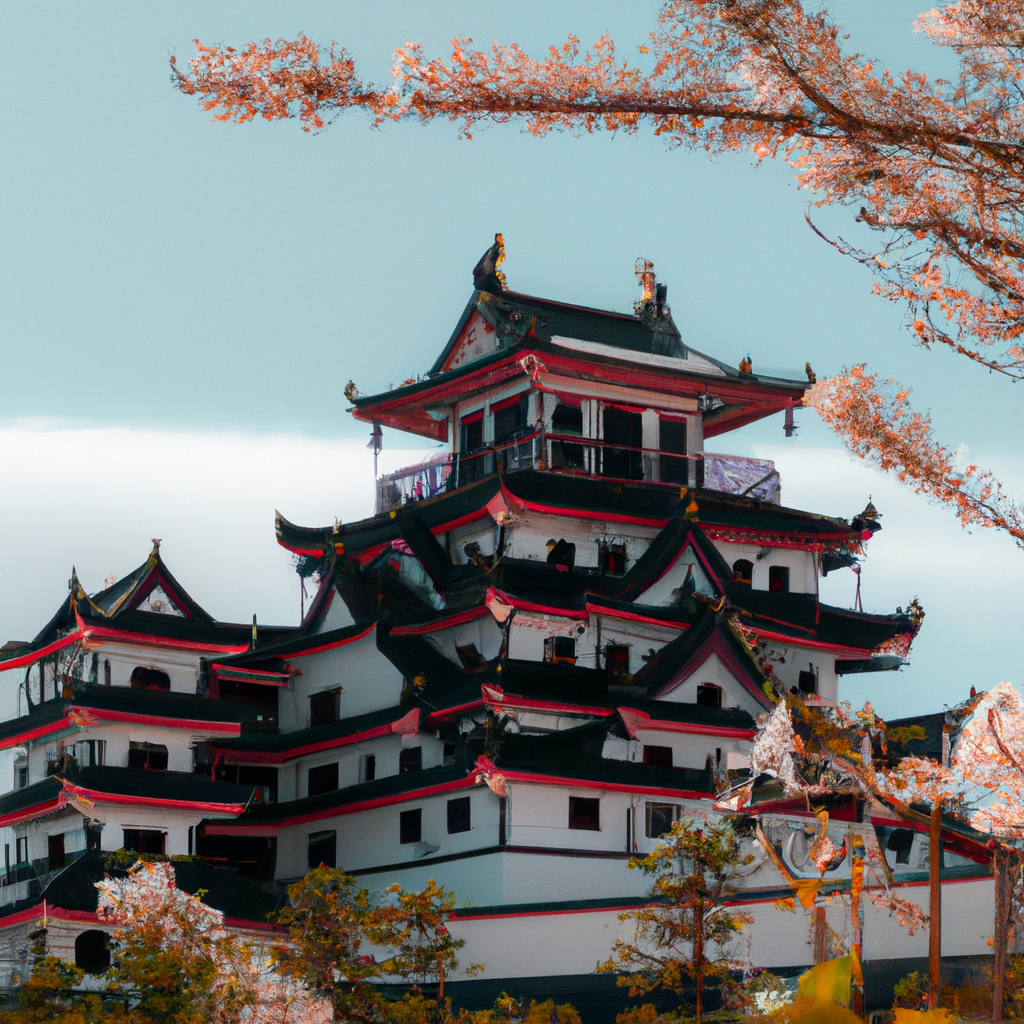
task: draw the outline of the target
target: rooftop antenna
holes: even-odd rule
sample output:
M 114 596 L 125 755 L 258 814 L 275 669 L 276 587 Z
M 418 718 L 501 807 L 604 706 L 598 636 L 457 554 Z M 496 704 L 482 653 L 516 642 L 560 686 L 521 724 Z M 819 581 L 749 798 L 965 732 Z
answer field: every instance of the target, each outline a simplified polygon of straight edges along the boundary
M 373 420 L 373 425 L 370 440 L 367 447 L 373 450 L 374 458 L 374 481 L 375 487 L 378 477 L 378 457 L 383 445 L 382 429 L 379 422 Z

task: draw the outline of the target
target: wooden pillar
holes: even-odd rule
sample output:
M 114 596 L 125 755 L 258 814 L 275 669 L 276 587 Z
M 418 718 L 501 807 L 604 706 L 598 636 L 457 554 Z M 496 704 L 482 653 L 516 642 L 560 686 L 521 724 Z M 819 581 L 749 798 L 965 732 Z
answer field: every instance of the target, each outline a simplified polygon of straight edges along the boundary
M 812 912 L 813 928 L 813 961 L 815 965 L 822 963 L 826 960 L 826 950 L 827 930 L 826 909 L 824 905 L 815 905 Z
M 936 799 L 931 810 L 930 821 L 929 866 L 930 899 L 929 922 L 929 1008 L 938 1007 L 940 985 L 941 947 L 941 899 L 940 876 L 941 850 L 941 799 Z

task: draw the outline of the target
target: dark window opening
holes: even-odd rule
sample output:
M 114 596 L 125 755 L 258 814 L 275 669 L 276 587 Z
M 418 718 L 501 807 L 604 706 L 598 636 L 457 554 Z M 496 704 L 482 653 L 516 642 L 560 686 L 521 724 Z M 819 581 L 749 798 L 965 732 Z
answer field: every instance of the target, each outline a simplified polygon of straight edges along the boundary
M 399 756 L 399 773 L 417 771 L 422 770 L 422 747 L 416 746 L 402 749 Z
M 559 402 L 552 413 L 550 430 L 552 434 L 581 437 L 583 432 L 583 422 L 582 407 Z M 583 445 L 564 441 L 553 441 L 551 451 L 552 463 L 555 468 L 574 470 L 581 470 L 585 469 L 584 449 Z
M 548 565 L 562 566 L 570 570 L 574 568 L 575 554 L 575 544 L 562 539 L 556 540 L 552 539 L 547 542 L 548 552 L 546 560 Z
M 603 466 L 603 475 L 622 479 L 643 480 L 642 433 L 642 419 L 641 414 L 622 409 L 605 407 L 603 416 L 604 420 L 603 439 L 606 443 L 602 450 Z
M 92 929 L 81 933 L 75 938 L 75 966 L 88 974 L 103 974 L 110 966 L 111 960 L 107 933 L 96 929 Z
M 643 750 L 643 763 L 662 768 L 671 768 L 673 764 L 672 748 L 667 746 L 648 745 L 644 743 Z
M 646 802 L 646 837 L 651 838 L 661 838 L 669 833 L 678 816 L 678 806 L 673 804 Z
M 109 659 L 104 659 L 104 686 L 111 686 L 111 665 Z
M 129 768 L 160 771 L 165 771 L 168 767 L 168 749 L 165 745 L 139 741 L 130 741 L 128 763 Z
M 750 560 L 744 559 L 739 559 L 733 563 L 733 582 L 739 583 L 748 586 L 752 586 L 753 564 Z
M 422 833 L 422 812 L 420 808 L 400 812 L 400 844 L 408 844 L 420 842 Z
M 506 816 L 506 797 L 503 796 L 499 798 L 499 814 L 498 837 L 498 846 L 506 846 L 507 817 Z
M 631 679 L 629 668 L 629 646 L 610 644 L 605 647 L 605 663 L 607 668 L 609 683 L 616 684 L 628 684 Z
M 788 567 L 782 566 L 771 566 L 769 569 L 769 591 L 776 592 L 788 593 L 790 588 L 790 571 Z
M 718 708 L 722 708 L 722 688 L 713 684 L 700 684 L 697 688 L 697 696 L 696 703 L 701 706 Z
M 337 835 L 335 830 L 310 833 L 308 841 L 308 857 L 307 861 L 310 871 L 323 866 L 329 868 L 337 868 L 337 858 L 336 853 Z
M 471 827 L 470 812 L 470 797 L 464 797 L 447 801 L 447 829 L 449 834 L 469 831 Z
M 18 788 L 26 788 L 29 783 L 29 770 L 27 765 L 17 767 L 18 783 Z
M 574 637 L 555 636 L 557 637 L 545 637 L 543 659 L 545 663 L 554 664 L 576 664 L 576 641 Z
M 477 413 L 469 420 L 463 419 L 460 426 L 460 453 L 466 454 L 482 447 L 483 441 L 483 420 L 482 413 Z
M 165 849 L 166 833 L 154 830 L 146 830 L 124 829 L 122 848 L 127 851 L 149 854 L 164 855 Z
M 598 542 L 598 569 L 602 572 L 612 574 L 625 574 L 627 567 L 626 547 L 624 543 L 614 543 Z
M 101 850 L 102 826 L 91 825 L 86 828 L 86 851 Z
M 48 835 L 47 839 L 48 849 L 48 863 L 50 871 L 58 870 L 64 867 L 66 858 L 65 849 L 65 835 L 62 833 L 54 835 Z
M 799 672 L 798 681 L 798 689 L 801 694 L 817 694 L 817 676 L 812 667 L 809 670 L 803 670 Z
M 367 782 L 374 781 L 376 776 L 375 769 L 375 755 L 369 754 L 361 756 L 360 763 L 360 782 Z
M 129 688 L 170 691 L 170 679 L 168 674 L 160 670 L 139 666 L 133 669 L 130 678 Z
M 569 796 L 569 829 L 600 831 L 600 799 Z
M 445 743 L 443 749 L 443 765 L 446 767 L 454 766 L 457 762 L 456 743 Z
M 334 791 L 338 789 L 338 764 L 337 762 L 307 769 L 308 780 L 307 784 L 308 796 L 315 796 L 325 793 Z
M 895 852 L 895 864 L 900 865 L 909 865 L 915 832 L 911 830 L 896 828 L 890 833 L 886 846 L 887 851 Z
M 525 393 L 509 403 L 501 403 L 493 412 L 494 439 L 496 445 L 513 439 L 513 435 L 520 431 L 526 422 L 527 410 L 527 397 Z
M 16 840 L 16 864 L 23 864 L 28 862 L 28 841 L 27 837 L 18 837 Z
M 689 461 L 686 457 L 687 447 L 686 424 L 684 420 L 662 419 L 660 423 L 660 433 L 659 448 L 661 452 L 660 459 L 660 481 L 687 486 Z
M 310 698 L 310 726 L 314 727 L 339 721 L 340 705 L 340 690 L 335 689 L 314 694 Z

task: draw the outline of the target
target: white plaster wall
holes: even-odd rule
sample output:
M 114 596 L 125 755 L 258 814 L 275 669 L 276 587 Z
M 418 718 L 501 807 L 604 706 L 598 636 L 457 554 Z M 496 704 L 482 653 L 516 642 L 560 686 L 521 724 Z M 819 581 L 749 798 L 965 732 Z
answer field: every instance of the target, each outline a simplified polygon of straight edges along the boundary
M 674 703 L 697 703 L 697 686 L 707 683 L 719 686 L 723 689 L 722 706 L 729 708 L 739 708 L 757 717 L 764 709 L 723 663 L 717 654 L 711 654 L 707 659 L 673 689 L 657 699 Z
M 708 756 L 712 759 L 713 764 L 716 760 L 716 748 L 721 751 L 721 761 L 724 767 L 727 753 L 742 753 L 748 756 L 752 745 L 750 741 L 726 738 L 719 736 L 661 731 L 653 729 L 638 729 L 635 737 L 643 745 L 663 746 L 672 748 L 672 761 L 673 767 L 705 769 Z M 642 761 L 642 749 L 635 760 Z
M 502 629 L 489 614 L 447 629 L 441 630 L 425 635 L 424 639 L 440 653 L 454 664 L 461 666 L 461 662 L 455 649 L 457 645 L 464 646 L 472 643 L 485 658 L 490 659 L 496 656 L 500 648 L 502 637 Z
M 346 603 L 337 591 L 333 589 L 333 582 L 331 585 L 333 592 L 329 599 L 330 603 L 327 611 L 314 631 L 318 634 L 344 628 L 354 624 L 354 619 Z
M 599 644 L 602 649 L 609 644 L 629 646 L 629 672 L 635 674 L 645 665 L 644 656 L 655 653 L 680 634 L 678 629 L 616 618 L 603 614 L 592 614 L 587 632 L 578 643 L 578 652 L 588 658 L 583 663 L 589 667 L 594 667 L 596 660 L 596 648 Z
M 517 783 L 510 787 L 508 818 L 510 825 L 509 844 L 516 846 L 626 852 L 626 811 L 629 806 L 629 794 L 585 788 L 534 785 L 526 783 Z M 568 828 L 570 796 L 600 799 L 600 831 L 581 830 Z
M 563 539 L 576 545 L 575 565 L 580 568 L 596 568 L 598 564 L 598 541 L 602 539 L 626 545 L 627 569 L 641 556 L 660 531 L 656 528 L 586 519 L 547 515 L 542 513 L 530 512 L 522 515 L 519 522 L 507 533 L 506 540 L 509 556 L 546 562 L 547 554 L 546 544 L 549 539 Z
M 776 548 L 770 549 L 760 560 L 757 555 L 764 549 L 758 545 L 748 545 L 729 542 L 715 542 L 716 547 L 731 567 L 737 559 L 745 559 L 753 562 L 752 588 L 758 590 L 768 590 L 769 567 L 775 565 L 790 567 L 790 593 L 816 593 L 816 561 L 814 553 L 800 550 Z

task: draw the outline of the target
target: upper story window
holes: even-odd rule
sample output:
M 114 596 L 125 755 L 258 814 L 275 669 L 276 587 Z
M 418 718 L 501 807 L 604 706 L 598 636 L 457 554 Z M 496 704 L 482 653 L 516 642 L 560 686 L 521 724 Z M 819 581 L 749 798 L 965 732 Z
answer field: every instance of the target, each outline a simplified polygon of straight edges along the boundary
M 644 480 L 642 447 L 643 446 L 642 418 L 640 413 L 616 407 L 605 407 L 603 413 L 602 475 L 621 479 Z
M 130 741 L 127 767 L 139 769 L 165 771 L 168 767 L 168 749 L 166 745 L 151 743 L 144 741 Z
M 800 670 L 798 678 L 798 691 L 802 694 L 812 695 L 818 692 L 817 682 L 818 683 L 817 675 L 812 664 L 808 670 Z
M 130 678 L 130 688 L 170 691 L 170 678 L 167 673 L 156 669 L 139 666 L 133 669 Z
M 709 683 L 704 683 L 697 686 L 697 696 L 696 703 L 701 706 L 711 707 L 722 708 L 722 687 Z
M 629 662 L 629 645 L 609 644 L 605 648 L 605 662 L 608 672 L 609 682 L 615 684 L 626 684 L 630 681 Z
M 599 571 L 611 574 L 625 574 L 628 561 L 625 543 L 614 543 L 598 541 L 598 567 Z
M 559 402 L 552 413 L 550 428 L 551 434 L 564 437 L 581 437 L 583 432 L 583 417 L 582 406 Z M 551 444 L 551 464 L 553 468 L 575 471 L 582 471 L 586 469 L 586 461 L 583 445 L 569 441 L 553 440 Z
M 788 593 L 790 589 L 790 572 L 789 567 L 783 566 L 771 566 L 769 569 L 769 591 L 774 592 Z
M 494 439 L 496 446 L 511 439 L 526 425 L 528 395 L 524 393 L 498 402 L 491 406 L 491 412 L 493 417 Z
M 311 727 L 323 725 L 338 721 L 340 710 L 340 689 L 335 689 L 310 695 L 310 723 Z
M 660 481 L 679 484 L 685 486 L 688 482 L 687 436 L 685 419 L 662 418 L 660 422 L 659 448 L 660 452 Z
M 447 801 L 447 829 L 449 834 L 454 834 L 471 830 L 471 804 L 470 797 L 461 797 Z
M 463 417 L 460 422 L 460 452 L 467 453 L 480 448 L 483 444 L 483 412 L 479 411 Z
M 576 548 L 575 544 L 567 541 L 563 538 L 556 540 L 552 538 L 546 543 L 547 553 L 546 560 L 547 564 L 563 567 L 569 570 L 574 568 Z
M 555 636 L 544 638 L 544 662 L 554 664 L 564 663 L 569 664 L 576 664 L 576 641 L 574 637 Z
M 307 780 L 307 792 L 310 797 L 337 790 L 339 786 L 338 762 L 319 766 L 308 769 Z
M 643 751 L 643 763 L 657 767 L 670 768 L 673 766 L 673 752 L 671 747 L 644 744 Z
M 569 796 L 569 828 L 576 830 L 587 830 L 600 831 L 600 799 Z
M 733 582 L 748 586 L 752 586 L 753 562 L 747 559 L 738 559 L 732 564 L 733 576 Z
M 399 773 L 422 770 L 422 747 L 417 746 L 402 749 L 399 758 Z
M 422 831 L 422 808 L 416 808 L 400 812 L 400 844 L 406 844 L 417 843 L 421 841 Z
M 310 871 L 320 867 L 333 868 L 337 866 L 336 860 L 337 834 L 336 830 L 327 830 L 310 833 L 308 839 L 307 862 Z

